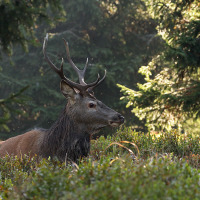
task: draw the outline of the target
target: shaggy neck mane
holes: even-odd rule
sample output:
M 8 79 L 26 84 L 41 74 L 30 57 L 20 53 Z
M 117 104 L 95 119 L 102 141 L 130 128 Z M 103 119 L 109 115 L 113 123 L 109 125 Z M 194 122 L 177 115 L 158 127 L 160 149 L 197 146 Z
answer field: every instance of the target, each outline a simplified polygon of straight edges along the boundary
M 83 129 L 81 133 L 79 129 L 78 131 L 78 126 L 71 116 L 72 116 L 72 114 L 68 112 L 65 107 L 58 120 L 53 124 L 51 128 L 47 130 L 40 150 L 42 156 L 45 157 L 56 157 L 60 160 L 63 161 L 67 160 L 76 162 L 79 158 L 87 156 L 89 152 L 90 148 L 90 134 L 85 131 Z

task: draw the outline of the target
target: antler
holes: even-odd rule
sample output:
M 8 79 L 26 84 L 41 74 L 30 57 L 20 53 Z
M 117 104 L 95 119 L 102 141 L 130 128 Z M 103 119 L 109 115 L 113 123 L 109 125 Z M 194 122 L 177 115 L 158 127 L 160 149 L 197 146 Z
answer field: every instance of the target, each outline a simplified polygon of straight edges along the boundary
M 84 80 L 85 72 L 88 65 L 88 59 L 87 57 L 86 64 L 83 70 L 79 70 L 76 66 L 72 60 L 70 55 L 68 42 L 65 42 L 67 41 L 63 38 L 65 44 L 67 56 L 67 58 L 70 64 L 76 72 L 79 78 L 79 80 L 80 84 L 85 85 L 87 85 Z
M 79 81 L 81 85 L 87 85 L 84 80 L 85 73 L 88 66 L 88 58 L 86 59 L 86 63 L 84 69 L 82 70 L 78 69 L 77 67 L 72 60 L 69 52 L 69 46 L 65 39 L 63 39 L 65 44 L 67 56 L 68 61 L 76 72 L 79 78 Z M 92 90 L 100 84 L 105 79 L 106 75 L 106 71 L 105 69 L 105 73 L 102 79 L 98 81 L 95 85 L 90 87 L 90 90 Z M 98 80 L 99 78 L 99 73 L 98 75 Z
M 48 39 L 48 35 L 47 33 L 45 39 L 44 37 L 43 49 L 43 53 L 46 60 L 52 69 L 59 75 L 61 79 L 65 80 L 66 82 L 70 87 L 78 89 L 82 94 L 86 94 L 88 90 L 88 92 L 90 92 L 101 83 L 105 79 L 106 75 L 106 71 L 105 69 L 105 73 L 102 79 L 100 81 L 100 77 L 98 73 L 98 79 L 94 82 L 89 84 L 86 84 L 84 80 L 85 72 L 87 68 L 88 64 L 88 58 L 87 58 L 85 66 L 83 70 L 78 69 L 72 60 L 70 56 L 68 43 L 67 43 L 65 39 L 63 39 L 65 44 L 67 56 L 67 58 L 70 64 L 76 72 L 79 78 L 79 84 L 72 81 L 67 78 L 66 77 L 63 72 L 63 57 L 62 60 L 60 69 L 59 69 L 53 64 L 49 58 L 46 53 L 46 47 Z

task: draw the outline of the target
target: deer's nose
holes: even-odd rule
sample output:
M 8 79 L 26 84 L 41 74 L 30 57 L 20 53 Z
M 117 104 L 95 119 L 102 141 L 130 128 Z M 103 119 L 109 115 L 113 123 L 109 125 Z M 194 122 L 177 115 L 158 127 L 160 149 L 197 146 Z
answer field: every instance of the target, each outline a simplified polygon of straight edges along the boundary
M 120 114 L 118 114 L 112 119 L 115 121 L 117 121 L 121 123 L 124 123 L 125 118 Z
M 125 119 L 122 115 L 119 115 L 118 117 L 121 123 L 124 123 Z

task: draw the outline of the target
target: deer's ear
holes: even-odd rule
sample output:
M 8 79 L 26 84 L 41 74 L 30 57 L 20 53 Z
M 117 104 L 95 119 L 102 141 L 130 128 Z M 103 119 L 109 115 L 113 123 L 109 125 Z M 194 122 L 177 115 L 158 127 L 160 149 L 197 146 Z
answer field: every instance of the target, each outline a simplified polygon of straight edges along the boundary
M 75 97 L 76 93 L 74 89 L 69 86 L 63 79 L 60 83 L 60 88 L 63 95 L 69 100 L 70 100 L 71 103 L 74 103 L 75 101 Z

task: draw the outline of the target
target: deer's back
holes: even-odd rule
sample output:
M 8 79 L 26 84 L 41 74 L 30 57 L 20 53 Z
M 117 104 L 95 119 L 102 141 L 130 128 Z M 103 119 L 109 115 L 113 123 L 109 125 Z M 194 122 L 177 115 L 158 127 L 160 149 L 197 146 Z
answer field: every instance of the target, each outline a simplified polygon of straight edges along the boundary
M 27 155 L 34 156 L 35 154 L 39 155 L 40 146 L 44 136 L 45 132 L 42 130 L 38 129 L 34 129 L 24 134 L 13 137 L 5 141 L 0 144 L 0 157 L 2 157 L 6 155 L 16 155 L 19 157 L 20 157 L 25 154 Z

